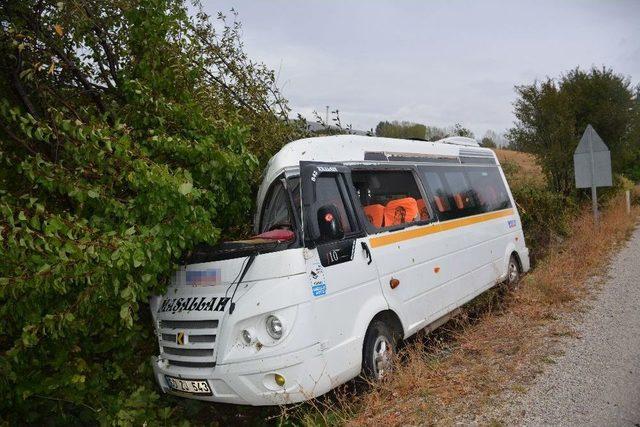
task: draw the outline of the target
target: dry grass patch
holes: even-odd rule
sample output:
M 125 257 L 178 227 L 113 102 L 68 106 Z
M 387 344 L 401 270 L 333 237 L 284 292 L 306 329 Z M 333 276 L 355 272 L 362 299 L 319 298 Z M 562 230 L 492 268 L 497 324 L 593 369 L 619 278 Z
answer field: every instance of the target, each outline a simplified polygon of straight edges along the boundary
M 503 149 L 494 149 L 494 150 L 503 168 L 510 177 L 510 185 L 512 186 L 527 182 L 542 185 L 545 181 L 544 174 L 534 155 L 528 153 Z M 510 168 L 516 168 L 516 173 L 508 173 Z
M 562 316 L 582 306 L 581 301 L 590 290 L 586 278 L 604 273 L 613 249 L 630 235 L 640 212 L 640 208 L 634 206 L 632 214 L 627 216 L 622 198 L 615 198 L 603 213 L 600 227 L 594 229 L 589 211 L 584 211 L 572 224 L 572 235 L 552 248 L 536 269 L 526 276 L 517 290 L 506 290 L 502 285 L 484 294 L 466 308 L 464 315 L 450 322 L 430 336 L 412 339 L 400 353 L 400 359 L 393 377 L 358 394 L 344 392 L 320 399 L 303 409 L 304 416 L 298 419 L 307 424 L 395 425 L 418 424 L 441 425 L 478 421 L 489 425 L 496 421 L 482 416 L 487 409 L 499 404 L 506 393 L 525 393 L 527 384 L 559 353 L 553 344 L 563 337 L 574 333 L 562 320 Z

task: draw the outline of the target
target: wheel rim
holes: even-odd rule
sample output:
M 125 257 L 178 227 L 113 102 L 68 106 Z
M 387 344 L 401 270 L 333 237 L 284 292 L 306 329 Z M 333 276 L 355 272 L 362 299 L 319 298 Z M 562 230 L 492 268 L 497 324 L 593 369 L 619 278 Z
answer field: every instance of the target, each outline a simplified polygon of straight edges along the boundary
M 373 372 L 376 379 L 381 379 L 391 370 L 393 351 L 391 344 L 387 337 L 382 335 L 377 337 L 373 347 Z
M 509 265 L 509 283 L 514 283 L 517 281 L 519 273 L 518 268 L 515 262 L 511 261 Z

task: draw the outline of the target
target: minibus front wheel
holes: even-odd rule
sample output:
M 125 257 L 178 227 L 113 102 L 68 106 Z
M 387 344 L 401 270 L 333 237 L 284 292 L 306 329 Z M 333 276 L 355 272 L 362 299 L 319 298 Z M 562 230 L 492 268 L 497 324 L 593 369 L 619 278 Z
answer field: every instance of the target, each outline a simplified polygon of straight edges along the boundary
M 374 320 L 370 325 L 365 336 L 363 351 L 363 373 L 367 378 L 375 380 L 380 380 L 389 374 L 392 370 L 397 348 L 396 341 L 392 329 L 387 323 L 382 320 Z

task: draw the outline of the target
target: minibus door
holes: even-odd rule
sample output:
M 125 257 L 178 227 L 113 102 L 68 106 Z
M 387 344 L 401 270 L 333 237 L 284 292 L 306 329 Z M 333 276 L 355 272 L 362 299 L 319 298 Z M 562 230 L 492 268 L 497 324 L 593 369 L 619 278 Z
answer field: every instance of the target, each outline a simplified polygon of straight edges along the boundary
M 336 362 L 354 364 L 353 369 L 358 369 L 362 351 L 358 340 L 365 332 L 356 330 L 356 318 L 367 302 L 380 294 L 380 288 L 376 265 L 372 259 L 368 238 L 355 213 L 350 192 L 350 170 L 342 164 L 307 162 L 300 162 L 302 213 L 306 258 L 313 309 L 317 318 L 315 324 L 319 326 L 318 334 L 329 348 L 341 347 L 351 349 L 355 355 Z

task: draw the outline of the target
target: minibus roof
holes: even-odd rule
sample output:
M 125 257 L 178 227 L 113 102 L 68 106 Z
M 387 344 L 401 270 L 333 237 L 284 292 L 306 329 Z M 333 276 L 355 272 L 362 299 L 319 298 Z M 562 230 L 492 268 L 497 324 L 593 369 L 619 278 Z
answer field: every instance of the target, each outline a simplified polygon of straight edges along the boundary
M 258 207 L 260 207 L 268 187 L 276 177 L 286 171 L 297 172 L 300 161 L 334 162 L 345 163 L 375 163 L 397 161 L 404 157 L 407 161 L 415 163 L 422 161 L 428 162 L 429 158 L 444 157 L 475 156 L 496 158 L 494 152 L 487 148 L 481 148 L 475 139 L 463 137 L 450 137 L 435 142 L 354 135 L 337 135 L 301 139 L 288 143 L 270 159 L 264 172 L 263 179 L 258 195 Z M 417 157 L 425 160 L 416 160 Z

